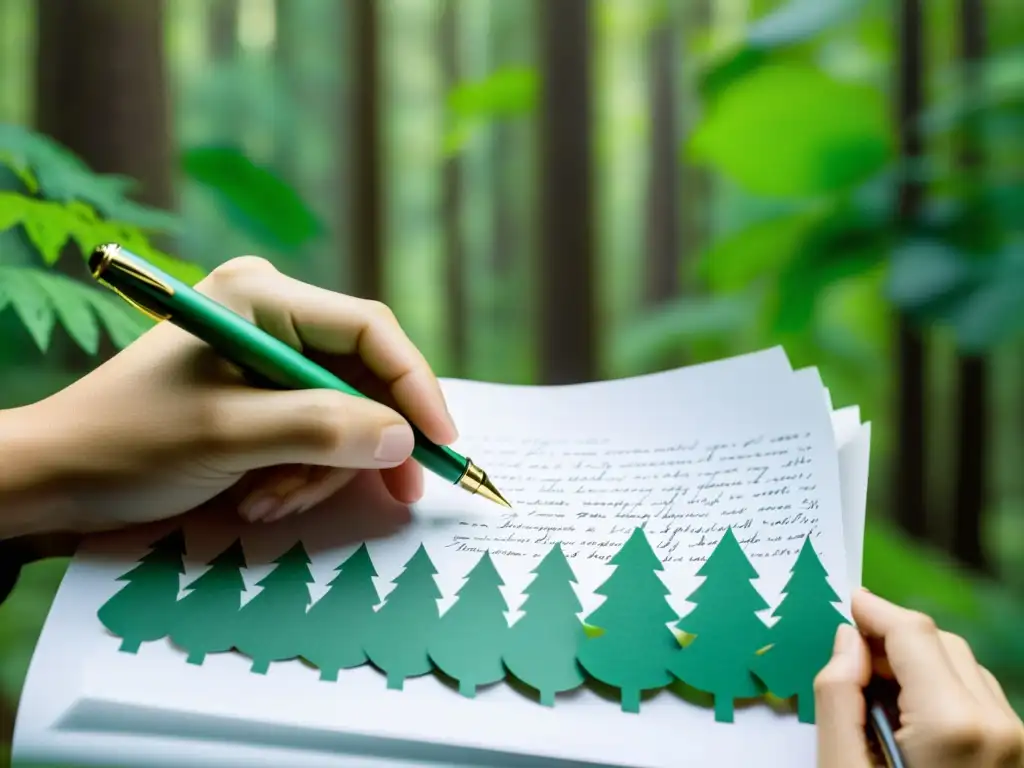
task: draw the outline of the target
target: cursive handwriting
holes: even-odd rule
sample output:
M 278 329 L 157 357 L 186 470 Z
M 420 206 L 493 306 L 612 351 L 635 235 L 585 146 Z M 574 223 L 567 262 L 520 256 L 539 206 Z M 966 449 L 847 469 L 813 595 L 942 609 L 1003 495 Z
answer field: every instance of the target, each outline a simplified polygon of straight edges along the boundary
M 636 527 L 643 527 L 663 562 L 702 562 L 730 525 L 750 558 L 793 558 L 807 535 L 819 536 L 823 503 L 815 473 L 817 461 L 809 432 L 772 435 L 758 435 L 737 442 L 686 440 L 663 446 L 624 447 L 611 441 L 533 440 L 524 441 L 480 440 L 474 455 L 484 461 L 496 483 L 516 504 L 495 522 L 464 521 L 446 546 L 452 550 L 531 558 L 542 557 L 555 542 L 560 542 L 568 558 L 608 560 Z

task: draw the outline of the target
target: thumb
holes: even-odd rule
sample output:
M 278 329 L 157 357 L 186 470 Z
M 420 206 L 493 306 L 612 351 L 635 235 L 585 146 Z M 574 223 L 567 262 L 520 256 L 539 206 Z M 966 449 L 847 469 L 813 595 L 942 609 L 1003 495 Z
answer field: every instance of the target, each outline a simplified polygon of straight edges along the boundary
M 297 464 L 364 469 L 396 467 L 409 458 L 415 445 L 411 426 L 395 411 L 374 401 L 326 389 L 287 391 L 240 388 L 217 395 L 212 429 L 218 467 L 231 472 L 243 472 L 270 466 Z
M 871 677 L 871 660 L 869 648 L 857 629 L 847 623 L 838 627 L 832 658 L 815 679 L 814 686 L 818 743 L 818 768 L 867 768 L 871 765 L 865 733 L 866 709 L 864 690 Z

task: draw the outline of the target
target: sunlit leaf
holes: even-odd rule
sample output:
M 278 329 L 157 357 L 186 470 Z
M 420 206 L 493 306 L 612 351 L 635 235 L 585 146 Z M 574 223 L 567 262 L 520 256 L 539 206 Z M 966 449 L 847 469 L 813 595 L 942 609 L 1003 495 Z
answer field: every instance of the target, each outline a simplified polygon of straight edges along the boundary
M 317 217 L 291 186 L 270 171 L 257 165 L 238 149 L 226 145 L 188 148 L 182 156 L 182 168 L 192 180 L 210 190 L 218 201 L 249 233 L 275 248 L 295 249 L 320 236 L 325 230 Z
M 885 96 L 873 87 L 837 80 L 814 68 L 789 65 L 772 65 L 761 68 L 733 84 L 716 101 L 692 137 L 690 148 L 693 159 L 710 165 L 751 192 L 775 197 L 802 197 L 847 190 L 868 180 L 889 162 L 892 147 L 891 130 Z
M 46 265 L 51 266 L 59 260 L 62 250 L 78 223 L 66 207 L 58 203 L 39 201 L 34 201 L 27 208 L 22 224 L 29 239 L 38 251 Z
M 29 199 L 19 194 L 10 192 L 0 192 L 0 232 L 1 232 L 20 223 L 24 217 L 26 209 L 29 203 Z
M 526 68 L 504 68 L 493 72 L 481 80 L 463 83 L 456 86 L 449 92 L 447 99 L 448 108 L 452 114 L 462 118 L 496 118 L 524 114 L 532 110 L 536 105 L 538 86 L 538 75 L 535 70 Z

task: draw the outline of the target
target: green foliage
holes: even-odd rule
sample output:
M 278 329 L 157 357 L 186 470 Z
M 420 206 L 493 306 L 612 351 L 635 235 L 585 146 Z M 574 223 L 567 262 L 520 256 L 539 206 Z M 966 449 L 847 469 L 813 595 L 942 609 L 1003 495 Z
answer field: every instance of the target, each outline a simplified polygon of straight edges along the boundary
M 133 185 L 128 179 L 92 173 L 77 157 L 53 141 L 16 126 L 0 125 L 0 164 L 11 170 L 22 189 L 0 191 L 0 233 L 18 230 L 40 258 L 42 268 L 10 265 L 4 251 L 0 250 L 0 309 L 10 305 L 41 352 L 48 351 L 55 325 L 61 324 L 75 343 L 88 354 L 97 354 L 102 327 L 117 347 L 128 346 L 149 324 L 133 309 L 100 286 L 87 286 L 46 269 L 56 264 L 70 245 L 84 258 L 99 244 L 115 241 L 150 261 L 155 265 L 187 283 L 196 283 L 204 274 L 199 268 L 164 254 L 152 244 L 149 233 L 172 232 L 177 224 L 173 216 L 135 203 L 126 197 Z
M 199 146 L 186 150 L 181 159 L 183 170 L 194 181 L 210 190 L 231 219 L 244 230 L 271 247 L 286 250 L 295 250 L 321 236 L 325 230 L 315 213 L 307 206 L 295 189 L 269 170 L 256 164 L 239 149 L 228 146 Z
M 458 153 L 478 129 L 491 122 L 517 117 L 531 112 L 536 107 L 539 77 L 536 70 L 519 67 L 497 69 L 481 80 L 459 84 L 450 91 L 447 97 L 447 111 L 448 125 L 443 141 L 443 154 L 448 155 Z
M 841 81 L 811 66 L 772 65 L 762 67 L 735 82 L 711 104 L 709 113 L 691 139 L 690 152 L 695 161 L 706 163 L 752 192 L 769 196 L 798 198 L 850 190 L 883 169 L 891 157 L 892 139 L 885 96 L 869 85 Z

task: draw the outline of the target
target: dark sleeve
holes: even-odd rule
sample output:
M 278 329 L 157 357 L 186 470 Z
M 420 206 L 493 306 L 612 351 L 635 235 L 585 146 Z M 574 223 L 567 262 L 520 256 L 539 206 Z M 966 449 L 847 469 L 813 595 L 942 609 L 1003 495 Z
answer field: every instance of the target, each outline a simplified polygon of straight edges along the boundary
M 26 548 L 23 542 L 16 540 L 0 540 L 0 605 L 4 602 L 13 590 L 20 574 L 22 566 L 26 560 Z

